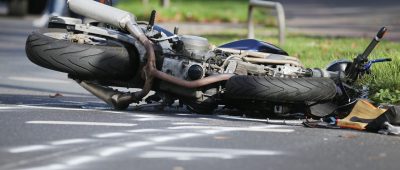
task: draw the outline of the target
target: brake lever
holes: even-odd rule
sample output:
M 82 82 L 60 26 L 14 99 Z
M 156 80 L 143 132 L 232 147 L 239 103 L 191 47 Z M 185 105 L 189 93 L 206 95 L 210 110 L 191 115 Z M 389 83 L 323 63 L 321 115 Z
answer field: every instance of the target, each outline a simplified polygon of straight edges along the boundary
M 372 64 L 382 62 L 389 62 L 393 60 L 390 58 L 379 58 L 381 59 L 369 60 L 364 66 L 364 70 L 362 71 L 369 71 L 372 65 Z

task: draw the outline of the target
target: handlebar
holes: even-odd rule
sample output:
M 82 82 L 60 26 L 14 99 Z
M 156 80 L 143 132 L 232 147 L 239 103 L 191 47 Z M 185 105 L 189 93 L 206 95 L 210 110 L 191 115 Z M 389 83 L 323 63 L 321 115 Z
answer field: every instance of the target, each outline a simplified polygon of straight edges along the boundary
M 354 59 L 351 65 L 347 67 L 345 72 L 346 74 L 347 80 L 350 84 L 351 83 L 355 82 L 358 78 L 361 73 L 361 75 L 363 74 L 362 72 L 366 71 L 364 67 L 365 67 L 365 65 L 368 61 L 368 57 L 373 50 L 383 37 L 387 31 L 387 29 L 386 27 L 382 27 L 377 33 L 363 53 L 359 55 L 355 58 Z
M 382 27 L 378 32 L 376 36 L 376 37 L 380 39 L 383 38 L 383 37 L 386 33 L 387 32 L 387 28 L 386 27 Z
M 386 27 L 382 27 L 378 32 L 374 38 L 370 43 L 361 56 L 363 60 L 369 60 L 367 59 L 370 54 L 372 51 L 383 37 L 386 33 L 387 32 L 387 28 Z

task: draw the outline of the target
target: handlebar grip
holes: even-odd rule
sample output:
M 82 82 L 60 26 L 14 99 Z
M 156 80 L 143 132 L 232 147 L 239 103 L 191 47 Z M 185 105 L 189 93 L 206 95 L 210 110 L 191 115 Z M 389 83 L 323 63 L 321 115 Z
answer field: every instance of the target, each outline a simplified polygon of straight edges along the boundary
M 378 32 L 376 36 L 380 39 L 386 34 L 387 30 L 387 28 L 386 27 L 382 27 Z
M 134 15 L 128 12 L 100 3 L 96 2 L 92 0 L 68 0 L 68 6 L 70 10 L 80 15 L 102 22 L 115 26 L 124 30 L 126 30 L 126 24 L 130 21 L 134 23 L 136 23 Z
M 384 61 L 389 62 L 393 60 L 390 58 L 385 58 L 381 61 Z

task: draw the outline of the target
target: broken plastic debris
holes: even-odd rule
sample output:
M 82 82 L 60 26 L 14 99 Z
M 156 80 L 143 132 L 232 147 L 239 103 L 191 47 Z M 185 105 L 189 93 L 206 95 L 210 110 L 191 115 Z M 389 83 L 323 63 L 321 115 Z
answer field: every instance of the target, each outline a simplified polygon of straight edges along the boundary
M 55 93 L 54 95 L 49 95 L 50 98 L 63 97 L 63 95 L 59 93 Z

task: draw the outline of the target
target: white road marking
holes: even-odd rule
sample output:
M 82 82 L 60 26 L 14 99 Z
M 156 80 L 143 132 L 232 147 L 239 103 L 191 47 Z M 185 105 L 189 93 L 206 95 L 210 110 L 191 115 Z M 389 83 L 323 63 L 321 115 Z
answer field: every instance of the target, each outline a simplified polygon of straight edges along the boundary
M 45 106 L 41 106 L 25 105 L 17 105 L 23 108 L 39 109 L 54 110 L 60 110 L 75 111 L 96 111 L 98 110 L 90 109 L 83 109 L 71 108 L 57 107 Z
M 207 158 L 213 158 L 228 159 L 232 159 L 232 158 L 229 154 L 221 153 L 206 153 L 208 152 L 202 153 L 193 153 L 183 152 L 163 151 L 149 151 L 142 154 L 138 157 L 145 158 L 167 158 L 174 159 L 182 161 L 194 160 L 192 159 L 197 158 L 202 158 L 200 157 Z
M 167 127 L 167 129 L 215 129 L 218 127 L 210 126 L 176 126 L 172 127 Z
M 136 133 L 142 133 L 153 132 L 157 132 L 168 131 L 164 129 L 134 129 L 132 130 L 128 130 L 125 132 Z
M 145 141 L 140 141 L 138 142 L 128 142 L 123 144 L 125 147 L 130 148 L 134 148 L 146 146 L 152 145 L 154 144 L 153 142 Z
M 50 147 L 46 145 L 32 145 L 30 146 L 24 146 L 16 148 L 13 148 L 8 151 L 11 153 L 21 153 L 35 151 L 46 149 L 47 149 Z
M 125 136 L 129 134 L 118 132 L 114 132 L 112 133 L 106 133 L 93 135 L 94 137 L 101 138 L 105 138 L 118 137 Z
M 49 143 L 52 145 L 66 145 L 70 144 L 85 143 L 93 141 L 90 139 L 76 138 L 78 139 L 70 139 L 55 141 Z
M 105 111 L 108 113 L 123 114 L 129 114 L 129 115 L 132 113 L 118 111 Z
M 91 156 L 78 156 L 80 157 L 73 158 L 67 161 L 66 164 L 66 165 L 70 165 L 73 166 L 85 163 L 96 160 L 97 157 Z
M 176 123 L 172 123 L 172 125 L 200 125 L 203 123 L 191 122 L 174 122 Z
M 262 129 L 269 128 L 267 129 L 280 128 L 292 128 L 292 126 L 284 125 L 274 125 L 266 124 L 268 125 L 253 126 L 252 126 L 248 128 L 255 129 Z
M 168 127 L 168 129 L 204 129 L 211 130 L 230 131 L 242 131 L 261 132 L 272 132 L 285 133 L 289 133 L 294 132 L 294 129 L 275 129 L 271 128 L 270 130 L 269 126 L 265 126 L 241 127 L 230 127 L 212 126 L 179 126 L 177 127 Z M 275 127 L 277 126 L 273 126 L 271 127 Z
M 223 115 L 217 115 L 217 117 L 225 118 L 230 119 L 236 120 L 240 120 L 253 121 L 257 122 L 274 123 L 280 123 L 297 124 L 301 124 L 304 122 L 301 120 L 278 120 L 262 119 L 247 118 L 235 116 Z
M 64 80 L 56 79 L 49 79 L 45 78 L 31 77 L 19 77 L 11 76 L 7 78 L 10 80 L 22 81 L 31 82 L 35 82 L 46 83 L 63 84 L 69 84 L 73 82 Z
M 106 126 L 123 127 L 130 127 L 138 125 L 136 124 L 120 123 L 102 122 L 86 122 L 68 121 L 48 121 L 39 120 L 35 121 L 28 121 L 25 123 L 30 124 L 42 124 L 59 125 L 76 125 L 93 126 Z
M 205 126 L 199 126 L 198 123 L 184 122 L 174 124 L 177 125 L 194 125 L 192 126 L 182 126 L 168 127 L 168 129 L 196 129 L 197 131 L 193 133 L 180 133 L 161 136 L 150 137 L 145 141 L 136 141 L 121 143 L 116 146 L 112 146 L 99 149 L 96 153 L 89 155 L 76 157 L 60 164 L 54 164 L 65 166 L 62 168 L 71 168 L 71 166 L 80 165 L 89 162 L 98 160 L 102 157 L 107 157 L 137 148 L 141 147 L 152 146 L 167 142 L 196 137 L 233 131 L 244 131 L 267 132 L 285 132 L 287 133 L 295 131 L 292 129 L 278 129 L 280 128 L 289 126 L 273 125 L 242 127 L 227 127 Z M 283 152 L 264 150 L 251 150 L 229 149 L 199 148 L 186 148 L 176 149 L 179 147 L 157 147 L 158 150 L 143 153 L 140 157 L 147 158 L 169 158 L 181 160 L 189 160 L 197 158 L 212 158 L 231 159 L 243 156 L 266 155 L 276 155 L 283 154 Z M 96 122 L 80 122 L 58 121 L 29 121 L 25 123 L 40 124 L 55 124 L 90 125 L 101 126 L 99 125 L 108 126 L 137 126 L 135 124 Z M 123 136 L 126 135 L 131 135 L 127 132 L 134 133 L 164 131 L 166 129 L 134 129 L 123 132 L 118 132 L 98 134 L 93 136 L 102 138 Z M 149 115 L 135 115 L 141 119 L 163 119 L 165 117 Z M 70 141 L 66 140 L 52 142 L 52 145 L 73 143 L 80 141 L 71 139 Z
M 219 130 L 201 130 L 202 133 L 209 134 L 209 135 L 214 134 L 221 133 L 221 131 Z
M 99 152 L 99 155 L 103 157 L 105 157 L 113 155 L 121 152 L 126 151 L 126 148 L 122 147 L 107 147 L 109 148 L 101 149 L 103 150 Z
M 215 148 L 209 148 L 191 147 L 175 147 L 159 146 L 161 147 L 156 147 L 156 149 L 165 150 L 181 151 L 190 152 L 218 152 L 222 153 L 241 154 L 262 155 L 275 155 L 282 154 L 284 153 L 279 151 L 263 150 L 257 150 L 241 149 Z
M 201 136 L 204 134 L 196 133 L 177 133 L 179 134 L 175 134 L 166 136 L 159 136 L 150 138 L 149 140 L 156 142 L 165 142 L 175 140 L 189 138 L 194 137 Z
M 61 101 L 59 102 L 66 103 L 77 104 L 82 105 L 80 104 L 85 104 L 88 102 L 84 102 L 72 101 Z
M 161 121 L 168 120 L 171 118 L 159 117 L 150 117 L 146 118 L 137 118 L 132 120 L 139 121 Z
M 65 169 L 65 165 L 59 164 L 53 164 L 44 166 L 39 167 L 35 167 L 26 169 L 23 170 L 58 170 Z
M 17 109 L 21 107 L 0 107 L 0 110 L 4 110 Z
M 134 117 L 147 118 L 151 118 L 160 117 L 156 115 L 144 114 L 133 114 L 135 115 L 130 115 Z
M 54 110 L 58 110 L 75 111 L 100 111 L 105 113 L 122 114 L 126 115 L 130 115 L 130 113 L 125 112 L 121 112 L 106 110 L 104 110 L 109 108 L 99 109 L 93 109 L 69 108 L 60 107 L 44 106 L 26 105 L 16 105 L 18 106 L 12 109 L 25 109 L 23 108 L 38 109 Z M 39 104 L 42 105 L 44 104 Z
M 158 137 L 153 137 L 148 140 L 150 140 L 156 142 L 165 142 L 170 141 L 178 139 L 177 138 L 173 136 L 156 136 Z
M 189 114 L 179 113 L 181 114 L 177 114 L 175 115 L 184 116 L 193 116 L 193 114 Z
M 108 147 L 100 150 L 98 155 L 102 157 L 105 157 L 113 155 L 126 151 L 128 151 L 129 148 L 134 148 L 146 146 L 155 144 L 152 142 L 144 141 L 140 141 L 138 142 L 130 142 L 122 144 L 122 146 L 116 147 Z
M 179 134 L 173 135 L 180 139 L 189 138 L 203 135 L 199 133 L 181 133 Z
M 162 116 L 155 115 L 139 114 L 135 114 L 131 116 L 135 117 L 139 117 L 132 120 L 139 121 L 158 121 L 169 120 L 169 118 Z
M 268 156 L 281 155 L 285 153 L 279 151 L 265 150 L 259 150 L 237 149 L 231 149 L 209 148 L 186 147 L 157 147 L 155 148 L 162 151 L 149 151 L 144 153 L 139 157 L 144 158 L 167 158 L 181 160 L 192 160 L 196 158 L 212 158 L 229 159 L 233 159 L 242 156 Z

